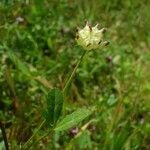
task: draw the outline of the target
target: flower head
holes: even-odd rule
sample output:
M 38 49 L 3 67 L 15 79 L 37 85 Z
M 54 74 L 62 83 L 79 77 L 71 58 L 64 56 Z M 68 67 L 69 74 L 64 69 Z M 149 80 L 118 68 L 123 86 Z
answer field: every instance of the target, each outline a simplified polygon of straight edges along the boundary
M 79 29 L 77 35 L 76 40 L 78 44 L 78 45 L 82 46 L 85 50 L 89 50 L 96 49 L 100 47 L 100 45 L 108 45 L 108 42 L 107 41 L 103 42 L 103 34 L 107 31 L 105 30 L 107 29 L 103 28 L 99 30 L 98 27 L 98 23 L 97 25 L 93 27 L 87 22 L 85 27 L 83 29 Z

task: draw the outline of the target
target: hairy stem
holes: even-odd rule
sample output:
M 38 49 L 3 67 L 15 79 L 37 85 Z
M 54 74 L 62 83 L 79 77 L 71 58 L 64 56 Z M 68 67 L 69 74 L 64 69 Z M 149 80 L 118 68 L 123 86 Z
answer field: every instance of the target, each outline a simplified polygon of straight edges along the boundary
M 75 74 L 77 69 L 82 61 L 87 51 L 84 51 L 81 57 L 78 61 L 77 64 L 74 69 L 67 81 L 63 89 L 63 94 L 66 95 L 66 93 L 68 89 L 68 88 L 70 85 Z

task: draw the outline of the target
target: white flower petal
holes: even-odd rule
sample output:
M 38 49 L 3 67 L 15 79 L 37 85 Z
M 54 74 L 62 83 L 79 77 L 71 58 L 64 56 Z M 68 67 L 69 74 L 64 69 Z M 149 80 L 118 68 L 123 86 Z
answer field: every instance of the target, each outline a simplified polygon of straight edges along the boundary
M 106 30 L 107 29 L 103 28 L 100 31 L 98 28 L 98 23 L 96 26 L 92 27 L 91 27 L 88 22 L 85 27 L 81 30 L 81 28 L 78 32 L 78 38 L 76 40 L 78 44 L 78 45 L 82 46 L 85 50 L 89 50 L 96 49 L 100 46 L 103 36 L 103 35 Z

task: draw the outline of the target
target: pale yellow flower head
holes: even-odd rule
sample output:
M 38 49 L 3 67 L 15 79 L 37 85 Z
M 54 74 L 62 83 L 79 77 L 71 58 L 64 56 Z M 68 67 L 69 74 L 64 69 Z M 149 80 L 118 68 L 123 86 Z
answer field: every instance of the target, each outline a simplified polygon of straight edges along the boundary
M 106 46 L 108 43 L 107 41 L 103 42 L 103 34 L 104 34 L 106 30 L 107 29 L 103 28 L 99 30 L 98 27 L 98 23 L 96 26 L 92 27 L 91 26 L 88 22 L 87 22 L 85 27 L 83 29 L 79 29 L 77 35 L 76 40 L 78 44 L 78 45 L 82 46 L 85 50 L 91 50 L 99 48 L 100 46 L 105 44 Z

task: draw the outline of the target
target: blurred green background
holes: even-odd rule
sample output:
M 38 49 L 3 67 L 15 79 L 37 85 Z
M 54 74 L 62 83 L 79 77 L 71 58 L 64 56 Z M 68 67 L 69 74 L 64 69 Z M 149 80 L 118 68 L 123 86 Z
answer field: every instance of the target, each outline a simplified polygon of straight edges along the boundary
M 110 41 L 110 45 L 105 48 L 89 52 L 78 69 L 69 93 L 65 107 L 67 114 L 81 107 L 88 107 L 95 106 L 97 109 L 94 114 L 85 120 L 76 127 L 65 132 L 54 133 L 43 140 L 30 149 L 43 149 L 86 149 L 97 150 L 101 149 L 116 150 L 148 150 L 150 147 L 150 122 L 150 61 L 150 1 L 146 0 L 63 0 L 13 0 L 1 0 L 0 3 L 0 120 L 5 124 L 8 140 L 10 145 L 10 149 L 15 150 L 19 149 L 19 146 L 27 141 L 32 134 L 33 130 L 39 125 L 42 119 L 41 114 L 46 103 L 45 96 L 50 88 L 57 87 L 62 89 L 67 78 L 73 69 L 77 60 L 83 52 L 82 48 L 76 45 L 75 38 L 77 27 L 83 28 L 87 19 L 93 26 L 99 23 L 101 28 L 104 27 L 109 28 L 104 38 Z M 80 130 L 84 125 L 92 119 L 97 120 L 89 124 L 85 130 Z M 46 131 L 45 127 L 35 138 L 39 137 Z M 3 139 L 0 135 L 0 150 L 3 146 Z M 81 133 L 77 138 L 76 134 L 81 131 Z

